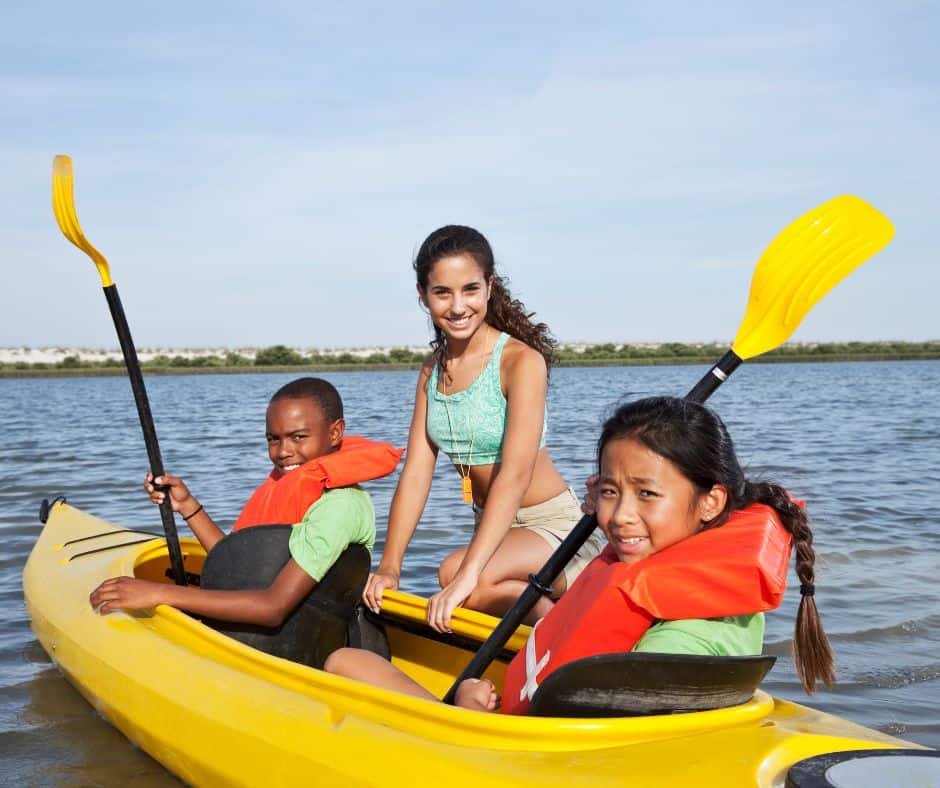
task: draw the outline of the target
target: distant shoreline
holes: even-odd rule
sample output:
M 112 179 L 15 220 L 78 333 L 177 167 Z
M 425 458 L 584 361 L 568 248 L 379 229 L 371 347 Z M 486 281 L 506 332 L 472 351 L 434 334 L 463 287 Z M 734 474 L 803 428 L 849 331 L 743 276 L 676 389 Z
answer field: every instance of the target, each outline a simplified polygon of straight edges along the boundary
M 380 371 L 417 369 L 430 350 L 425 347 L 376 348 L 348 350 L 322 350 L 304 351 L 280 345 L 261 349 L 138 350 L 142 368 L 147 375 L 232 374 L 346 371 Z M 556 367 L 696 365 L 707 365 L 715 362 L 728 348 L 718 344 L 619 344 L 600 344 L 560 345 L 557 350 Z M 122 356 L 118 350 L 0 348 L 0 378 L 110 376 L 126 374 Z M 788 344 L 753 359 L 748 363 L 791 363 L 926 360 L 940 359 L 940 341 L 925 342 L 833 343 Z

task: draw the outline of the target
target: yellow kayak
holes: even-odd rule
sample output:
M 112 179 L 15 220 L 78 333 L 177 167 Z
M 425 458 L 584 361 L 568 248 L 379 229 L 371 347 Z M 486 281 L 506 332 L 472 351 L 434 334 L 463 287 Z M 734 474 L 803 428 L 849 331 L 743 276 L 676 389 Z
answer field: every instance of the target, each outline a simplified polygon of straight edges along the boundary
M 591 718 L 519 717 L 470 711 L 402 696 L 265 654 L 216 631 L 176 609 L 160 605 L 154 612 L 95 614 L 87 595 L 105 578 L 123 574 L 164 581 L 168 560 L 164 540 L 128 531 L 60 502 L 55 504 L 24 569 L 24 595 L 35 635 L 66 677 L 105 718 L 182 780 L 195 785 L 356 785 L 412 786 L 437 780 L 451 788 L 466 785 L 546 786 L 683 785 L 783 785 L 791 765 L 813 756 L 852 750 L 908 752 L 916 762 L 924 748 L 757 690 L 747 702 L 729 708 L 655 716 Z M 461 609 L 454 616 L 455 642 L 439 643 L 423 627 L 426 601 L 403 593 L 387 593 L 383 614 L 413 625 L 387 629 L 394 663 L 441 697 L 469 659 L 469 649 L 486 638 L 497 619 Z M 187 572 L 200 573 L 206 554 L 194 540 L 182 540 Z M 507 646 L 513 652 L 523 646 L 529 630 L 522 626 Z M 505 665 L 496 662 L 486 674 L 500 686 Z

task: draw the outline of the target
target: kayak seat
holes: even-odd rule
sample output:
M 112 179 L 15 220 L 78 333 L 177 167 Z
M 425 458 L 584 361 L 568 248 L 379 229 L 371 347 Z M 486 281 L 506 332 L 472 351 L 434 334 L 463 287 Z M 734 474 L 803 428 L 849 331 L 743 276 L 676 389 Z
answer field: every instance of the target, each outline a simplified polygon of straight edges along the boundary
M 777 658 L 770 656 L 722 657 L 679 654 L 632 653 L 603 654 L 575 660 L 553 671 L 538 687 L 530 704 L 529 715 L 560 717 L 615 717 L 652 715 L 709 710 L 738 705 L 748 701 Z
M 391 660 L 391 647 L 385 628 L 381 619 L 370 611 L 364 605 L 358 604 L 348 624 L 348 646 L 368 650 L 381 656 L 387 660 Z
M 371 555 L 365 546 L 354 544 L 346 549 L 307 597 L 293 610 L 279 627 L 273 628 L 203 618 L 207 625 L 245 644 L 272 655 L 320 669 L 331 652 L 347 645 L 348 627 L 365 586 L 371 566 Z M 289 541 L 292 525 L 264 525 L 241 529 L 223 538 L 208 553 L 201 574 L 201 588 L 213 590 L 241 590 L 267 588 L 290 559 Z

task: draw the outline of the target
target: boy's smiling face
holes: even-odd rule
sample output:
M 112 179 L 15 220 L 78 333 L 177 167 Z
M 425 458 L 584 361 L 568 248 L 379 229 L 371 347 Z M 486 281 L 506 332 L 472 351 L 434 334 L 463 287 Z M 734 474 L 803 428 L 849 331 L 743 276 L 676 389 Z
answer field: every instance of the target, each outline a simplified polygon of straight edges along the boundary
M 269 404 L 266 415 L 266 434 L 269 456 L 274 466 L 274 473 L 277 478 L 307 462 L 336 450 L 341 443 L 345 426 L 343 418 L 330 422 L 326 419 L 320 406 L 310 398 L 298 399 L 287 398 L 275 400 Z

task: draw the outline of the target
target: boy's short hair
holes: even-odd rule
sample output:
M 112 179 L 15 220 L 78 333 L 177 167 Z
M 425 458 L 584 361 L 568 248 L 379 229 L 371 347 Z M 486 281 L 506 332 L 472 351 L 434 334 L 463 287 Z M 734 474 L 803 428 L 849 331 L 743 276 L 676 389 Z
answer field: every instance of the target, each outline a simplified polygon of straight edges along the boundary
M 303 377 L 290 382 L 278 389 L 269 402 L 285 399 L 310 399 L 318 405 L 327 421 L 331 423 L 344 417 L 342 400 L 336 388 L 330 383 L 324 379 L 312 377 Z

